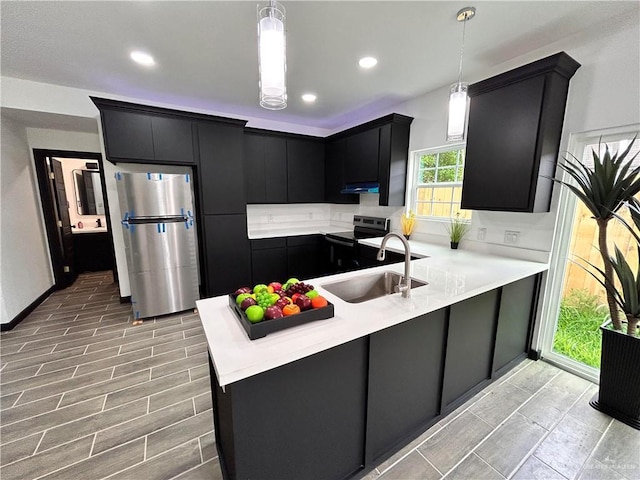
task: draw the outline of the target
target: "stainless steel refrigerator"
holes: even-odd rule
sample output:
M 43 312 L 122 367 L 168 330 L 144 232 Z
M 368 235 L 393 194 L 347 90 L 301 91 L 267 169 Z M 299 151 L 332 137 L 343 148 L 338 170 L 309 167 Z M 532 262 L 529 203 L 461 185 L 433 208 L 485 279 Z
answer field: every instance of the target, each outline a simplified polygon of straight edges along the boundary
M 122 214 L 122 222 L 134 319 L 146 318 L 195 308 L 195 301 L 200 298 L 199 290 L 198 258 L 191 178 L 189 174 L 125 173 L 118 172 L 116 176 L 119 201 Z

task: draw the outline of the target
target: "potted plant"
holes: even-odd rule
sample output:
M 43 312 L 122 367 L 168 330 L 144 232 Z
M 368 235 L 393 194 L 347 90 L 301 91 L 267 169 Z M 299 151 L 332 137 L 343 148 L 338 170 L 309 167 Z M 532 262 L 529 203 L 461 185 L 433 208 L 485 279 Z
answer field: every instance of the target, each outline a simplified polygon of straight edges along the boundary
M 614 247 L 614 255 L 610 255 L 607 240 L 607 228 L 610 221 L 616 217 L 626 226 L 635 238 L 640 254 L 640 237 L 633 227 L 619 216 L 618 212 L 624 205 L 628 205 L 634 226 L 640 228 L 640 205 L 634 197 L 640 190 L 640 167 L 632 167 L 637 154 L 629 159 L 629 154 L 636 138 L 625 150 L 612 155 L 607 145 L 603 155 L 593 151 L 593 167 L 587 166 L 574 157 L 564 161 L 560 166 L 575 183 L 555 179 L 566 186 L 580 198 L 591 212 L 598 226 L 598 248 L 602 258 L 603 269 L 588 262 L 586 268 L 606 290 L 610 320 L 601 326 L 602 344 L 599 393 L 589 403 L 595 408 L 639 430 L 640 428 L 640 340 L 638 336 L 638 323 L 640 319 L 640 263 L 634 270 L 618 247 Z M 624 320 L 619 313 L 624 313 Z
M 450 224 L 444 225 L 450 238 L 450 243 L 451 249 L 457 249 L 459 244 L 459 243 L 468 232 L 470 228 L 470 224 L 460 218 L 458 213 L 456 217 L 452 217 Z
M 409 210 L 402 213 L 401 218 L 401 229 L 404 236 L 408 241 L 412 233 L 415 226 L 416 215 L 413 211 L 409 209 Z

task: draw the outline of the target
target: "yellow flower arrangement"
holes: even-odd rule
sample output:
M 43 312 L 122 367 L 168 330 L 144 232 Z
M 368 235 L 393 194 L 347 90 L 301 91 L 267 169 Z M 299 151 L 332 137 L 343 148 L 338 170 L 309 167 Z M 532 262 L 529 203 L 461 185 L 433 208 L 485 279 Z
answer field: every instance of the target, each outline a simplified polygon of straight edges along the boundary
M 411 234 L 414 228 L 415 224 L 415 220 L 416 214 L 411 210 L 403 212 L 401 219 L 401 229 L 403 234 L 407 237 Z

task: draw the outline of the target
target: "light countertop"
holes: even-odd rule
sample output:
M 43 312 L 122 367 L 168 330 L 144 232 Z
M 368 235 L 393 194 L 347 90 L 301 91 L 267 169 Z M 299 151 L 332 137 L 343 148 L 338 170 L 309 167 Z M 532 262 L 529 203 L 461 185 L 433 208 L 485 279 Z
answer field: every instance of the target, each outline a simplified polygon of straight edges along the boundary
M 228 296 L 222 296 L 196 301 L 207 339 L 209 350 L 219 383 L 223 386 L 303 358 L 483 293 L 513 282 L 547 270 L 548 264 L 488 255 L 464 250 L 453 250 L 440 246 L 412 242 L 413 253 L 430 257 L 411 261 L 411 276 L 429 284 L 412 290 L 410 299 L 404 299 L 398 293 L 358 304 L 347 303 L 324 289 L 324 284 L 388 270 L 403 273 L 404 264 L 400 263 L 313 279 L 302 279 L 306 283 L 310 283 L 335 306 L 335 317 L 314 322 L 269 334 L 263 338 L 250 341 L 228 304 Z M 392 250 L 400 251 L 401 241 L 392 238 L 387 245 Z M 371 245 L 380 244 L 381 238 L 366 241 Z

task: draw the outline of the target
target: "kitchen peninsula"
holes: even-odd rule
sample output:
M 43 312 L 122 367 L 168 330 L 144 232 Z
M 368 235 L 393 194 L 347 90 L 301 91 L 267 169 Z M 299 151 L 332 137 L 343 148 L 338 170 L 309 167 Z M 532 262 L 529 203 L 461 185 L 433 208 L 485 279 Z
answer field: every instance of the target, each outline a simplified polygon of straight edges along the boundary
M 412 290 L 409 300 L 396 293 L 357 304 L 345 302 L 322 287 L 327 284 L 387 270 L 402 273 L 402 263 L 304 281 L 312 284 L 335 306 L 335 317 L 281 331 L 251 342 L 228 305 L 228 298 L 224 296 L 197 301 L 209 347 L 216 441 L 224 476 L 228 479 L 331 479 L 358 478 L 524 358 L 528 353 L 541 273 L 547 270 L 547 264 L 436 247 L 437 255 L 411 261 L 411 277 L 428 284 Z

